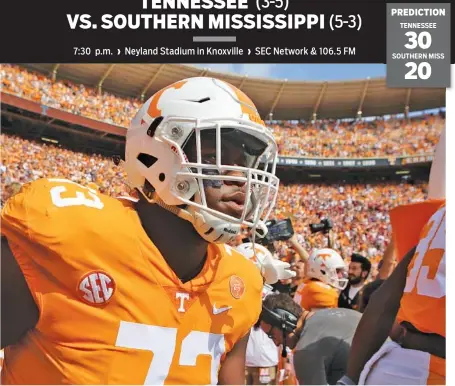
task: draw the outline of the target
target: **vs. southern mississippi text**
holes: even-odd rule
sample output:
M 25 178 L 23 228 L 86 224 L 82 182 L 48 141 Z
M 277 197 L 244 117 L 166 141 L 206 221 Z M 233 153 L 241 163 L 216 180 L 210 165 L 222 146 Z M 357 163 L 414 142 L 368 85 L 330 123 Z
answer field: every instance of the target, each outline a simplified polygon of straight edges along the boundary
M 136 13 L 114 14 L 106 13 L 95 19 L 91 14 L 66 14 L 68 24 L 71 29 L 95 29 L 99 27 L 106 30 L 113 29 L 156 29 L 179 29 L 193 30 L 248 29 L 322 29 L 326 29 L 326 18 L 324 14 L 318 14 L 286 13 L 289 0 L 270 1 L 275 7 L 261 8 L 261 1 L 257 0 L 249 3 L 256 4 L 258 13 L 250 13 L 247 0 L 142 0 L 142 9 L 155 11 L 151 13 Z M 227 13 L 219 12 L 226 9 Z M 243 13 L 233 13 L 237 10 Z

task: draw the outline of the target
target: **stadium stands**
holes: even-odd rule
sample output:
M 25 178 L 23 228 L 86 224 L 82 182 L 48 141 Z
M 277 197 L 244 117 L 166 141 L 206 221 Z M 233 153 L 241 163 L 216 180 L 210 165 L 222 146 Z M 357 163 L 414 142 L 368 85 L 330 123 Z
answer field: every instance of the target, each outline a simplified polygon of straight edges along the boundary
M 444 118 L 438 115 L 425 115 L 408 120 L 402 119 L 377 119 L 373 121 L 353 121 L 349 122 L 329 121 L 319 121 L 314 123 L 300 124 L 292 124 L 286 123 L 272 126 L 273 132 L 279 145 L 280 156 L 346 157 L 361 158 L 359 157 L 406 156 L 424 154 L 431 154 L 438 139 L 445 122 Z
M 124 184 L 125 174 L 112 161 L 99 155 L 76 152 L 56 146 L 30 141 L 19 137 L 1 134 L 2 157 L 0 166 L 2 194 L 2 207 L 11 191 L 11 185 L 24 183 L 38 178 L 53 177 L 62 177 L 86 185 L 90 183 L 96 184 L 100 192 L 116 196 L 128 194 L 129 188 Z
M 0 74 L 2 80 L 2 91 L 14 94 L 24 98 L 30 99 L 45 105 L 63 110 L 90 118 L 121 126 L 127 127 L 140 105 L 140 102 L 117 97 L 106 93 L 98 94 L 96 89 L 90 88 L 84 86 L 62 81 L 54 82 L 49 78 L 37 73 L 33 73 L 13 65 L 3 64 Z
M 301 124 L 286 122 L 272 124 L 272 129 L 279 145 L 280 156 L 342 157 L 368 157 L 431 154 L 446 120 L 440 115 L 425 115 L 410 120 L 398 119 L 344 122 L 340 121 L 320 121 Z M 14 65 L 5 64 L 1 66 L 2 91 L 35 101 L 45 105 L 119 126 L 128 127 L 130 121 L 141 104 L 139 100 L 120 98 L 105 92 L 100 93 L 95 89 L 65 81 L 52 81 L 49 77 L 29 71 Z

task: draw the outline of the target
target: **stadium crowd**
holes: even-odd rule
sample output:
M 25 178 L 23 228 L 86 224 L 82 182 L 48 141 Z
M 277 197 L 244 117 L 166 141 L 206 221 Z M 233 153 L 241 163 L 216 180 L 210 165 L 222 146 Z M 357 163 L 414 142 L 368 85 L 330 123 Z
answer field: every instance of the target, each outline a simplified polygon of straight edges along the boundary
M 445 118 L 439 115 L 425 115 L 408 120 L 393 118 L 387 120 L 380 118 L 370 121 L 338 121 L 326 120 L 303 123 L 288 122 L 270 123 L 278 143 L 280 156 L 337 157 L 374 157 L 428 154 L 432 152 L 445 122 Z M 14 65 L 2 64 L 0 72 L 2 91 L 35 101 L 44 105 L 120 126 L 128 127 L 130 121 L 141 104 L 140 100 L 120 98 L 106 92 L 99 93 L 96 89 L 63 80 L 54 81 L 50 78 Z
M 2 157 L 1 161 L 2 207 L 12 187 L 40 178 L 54 177 L 59 176 L 85 185 L 95 184 L 100 192 L 116 196 L 128 194 L 129 189 L 125 184 L 125 173 L 110 160 L 97 154 L 87 154 L 76 152 L 53 145 L 31 141 L 15 136 L 1 134 Z
M 324 246 L 325 238 L 320 234 L 311 234 L 309 224 L 319 222 L 322 217 L 328 217 L 334 222 L 335 248 L 345 256 L 350 256 L 353 251 L 365 254 L 374 262 L 378 261 L 389 241 L 388 212 L 393 206 L 425 199 L 426 184 L 400 184 L 358 185 L 282 185 L 273 218 L 279 219 L 291 217 L 300 242 L 307 249 Z M 76 152 L 53 145 L 31 141 L 15 136 L 1 134 L 2 155 L 0 167 L 1 174 L 2 206 L 8 197 L 23 183 L 42 177 L 63 177 L 84 185 L 95 184 L 101 192 L 114 196 L 127 195 L 129 191 L 123 170 L 114 164 L 112 160 L 96 154 L 87 154 Z M 280 257 L 290 259 L 292 251 L 287 243 L 279 242 L 276 246 Z M 239 236 L 238 243 L 242 242 Z
M 67 111 L 71 113 L 81 115 L 93 119 L 102 121 L 119 126 L 127 127 L 131 119 L 139 108 L 140 104 L 139 100 L 131 100 L 117 97 L 111 94 L 103 92 L 100 95 L 96 89 L 87 87 L 67 81 L 54 81 L 50 78 L 38 73 L 31 72 L 17 66 L 6 64 L 2 64 L 0 74 L 2 81 L 2 90 L 20 97 L 32 100 L 47 106 Z
M 279 146 L 279 152 L 281 156 L 344 157 L 360 157 L 406 156 L 432 153 L 437 142 L 441 131 L 445 124 L 445 119 L 439 115 L 424 115 L 413 119 L 394 118 L 386 119 L 378 118 L 372 121 L 359 120 L 346 122 L 342 121 L 323 120 L 314 122 L 294 124 L 284 122 L 284 123 L 272 125 L 272 129 Z
M 274 214 L 276 218 L 293 217 L 293 225 L 300 244 L 309 251 L 313 248 L 327 247 L 327 237 L 320 233 L 312 234 L 309 225 L 313 223 L 319 223 L 322 218 L 330 218 L 333 223 L 334 244 L 333 249 L 338 250 L 343 257 L 350 257 L 353 252 L 361 253 L 369 258 L 375 267 L 380 260 L 390 240 L 388 211 L 393 207 L 412 202 L 421 201 L 425 198 L 426 190 L 426 184 L 388 184 L 367 185 L 362 184 L 348 185 L 281 185 L 277 206 Z M 293 250 L 289 250 L 289 243 L 279 243 L 278 249 L 280 257 L 291 257 Z

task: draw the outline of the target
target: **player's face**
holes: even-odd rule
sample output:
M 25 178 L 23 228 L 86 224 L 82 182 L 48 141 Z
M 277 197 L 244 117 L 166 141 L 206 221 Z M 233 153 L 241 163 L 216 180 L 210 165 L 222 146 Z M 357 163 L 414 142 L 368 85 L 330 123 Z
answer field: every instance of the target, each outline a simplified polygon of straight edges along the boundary
M 361 263 L 357 262 L 351 262 L 349 266 L 348 278 L 350 283 L 353 284 L 358 284 L 362 279 L 362 270 Z
M 221 132 L 221 142 L 220 144 L 221 156 L 220 164 L 224 165 L 245 167 L 249 168 L 254 166 L 258 158 L 263 152 L 266 145 L 259 140 L 252 136 L 233 129 L 223 129 Z M 243 213 L 247 196 L 246 187 L 246 182 L 242 181 L 224 180 L 218 180 L 214 179 L 204 180 L 204 184 L 207 206 L 210 208 L 231 216 L 240 219 Z M 211 165 L 217 165 L 216 140 L 216 131 L 211 129 L 201 131 L 201 163 Z M 184 150 L 188 158 L 189 162 L 197 162 L 197 152 L 195 136 L 194 134 L 185 146 Z M 221 175 L 235 177 L 245 177 L 245 172 L 229 170 L 221 172 Z M 202 169 L 203 174 L 220 174 L 219 170 L 213 169 Z M 252 205 L 250 201 L 250 210 Z
M 260 325 L 261 328 L 267 336 L 271 339 L 277 347 L 281 345 L 283 342 L 283 334 L 281 330 L 275 327 L 274 327 L 267 323 L 261 320 Z

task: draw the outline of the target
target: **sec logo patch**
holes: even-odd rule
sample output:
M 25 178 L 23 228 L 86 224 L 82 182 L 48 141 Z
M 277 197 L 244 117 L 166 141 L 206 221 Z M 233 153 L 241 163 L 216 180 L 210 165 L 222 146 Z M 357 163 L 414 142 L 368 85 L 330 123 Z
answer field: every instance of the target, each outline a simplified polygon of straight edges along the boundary
M 239 276 L 233 275 L 230 279 L 229 286 L 230 284 L 230 292 L 232 296 L 236 299 L 240 299 L 243 295 L 245 291 L 245 286 L 243 281 Z
M 104 305 L 109 302 L 114 294 L 116 287 L 115 282 L 111 276 L 104 272 L 100 271 L 91 271 L 86 274 L 80 279 L 77 290 L 80 298 L 85 302 L 92 305 Z

